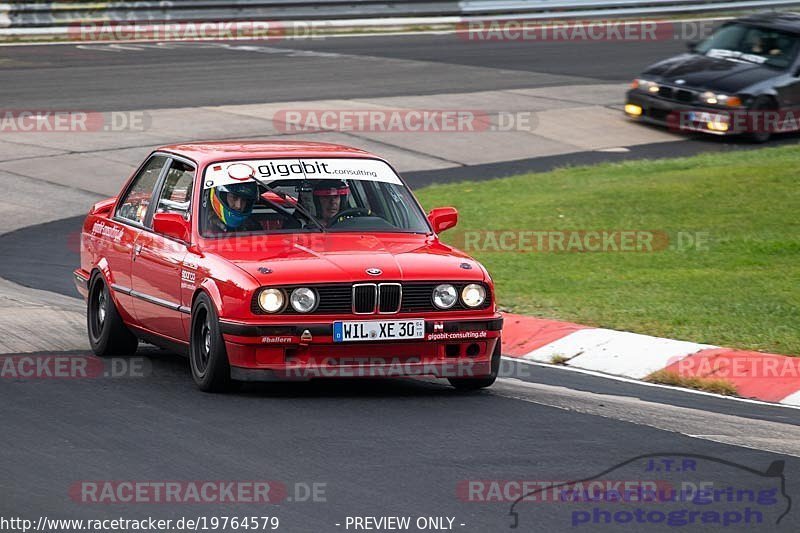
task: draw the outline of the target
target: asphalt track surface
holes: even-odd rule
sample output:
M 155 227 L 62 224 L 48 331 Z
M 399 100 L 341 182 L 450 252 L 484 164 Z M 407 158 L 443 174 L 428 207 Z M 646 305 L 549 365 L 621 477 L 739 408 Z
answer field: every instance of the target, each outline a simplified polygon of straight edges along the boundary
M 465 480 L 570 480 L 590 478 L 607 469 L 606 478 L 632 480 L 671 476 L 616 466 L 642 454 L 702 454 L 703 472 L 678 474 L 682 480 L 743 488 L 761 486 L 769 464 L 783 460 L 788 494 L 797 496 L 800 458 L 724 444 L 640 424 L 514 398 L 493 390 L 463 395 L 438 382 L 423 380 L 337 380 L 284 384 L 252 384 L 231 395 L 206 395 L 194 389 L 185 359 L 166 352 L 144 349 L 145 373 L 141 378 L 78 380 L 1 380 L 0 385 L 0 516 L 83 518 L 277 515 L 283 531 L 344 531 L 346 516 L 453 516 L 458 531 L 625 531 L 676 530 L 668 526 L 590 524 L 574 528 L 571 521 L 576 505 L 524 503 L 519 506 L 519 530 L 510 530 L 509 502 L 479 503 L 462 501 L 456 488 Z M 346 38 L 274 44 L 350 56 L 347 70 L 321 56 L 272 55 L 267 69 L 259 69 L 259 57 L 216 48 L 103 53 L 69 45 L 3 48 L 0 66 L 0 99 L 7 108 L 133 109 L 311 99 L 434 93 L 554 84 L 568 76 L 573 83 L 627 80 L 652 59 L 680 50 L 682 43 L 503 43 L 481 46 L 446 36 Z M 85 504 L 70 499 L 69 489 L 84 480 L 275 480 L 287 485 L 294 500 L 295 484 L 324 483 L 324 502 L 285 501 L 277 505 L 227 504 Z M 17 282 L 74 296 L 68 271 L 76 264 L 78 217 L 26 229 L 0 237 L 0 252 L 5 269 L 25 273 Z M 766 421 L 798 426 L 798 411 L 730 401 L 625 383 L 535 366 L 524 381 L 736 416 L 743 420 Z M 800 514 L 795 505 L 777 526 L 774 521 L 791 505 L 779 496 L 758 530 L 800 531 Z M 384 64 L 394 58 L 425 60 L 412 72 L 395 72 Z M 506 72 L 495 80 L 469 76 L 469 66 L 504 68 Z M 712 525 L 678 528 L 688 531 L 738 530 Z M 521 369 L 512 364 L 504 372 L 519 377 Z M 413 177 L 420 185 L 433 178 L 422 174 Z M 470 169 L 446 179 L 470 178 Z M 693 151 L 696 143 L 678 143 Z
M 182 43 L 146 48 L 137 45 L 110 53 L 106 44 L 0 47 L 0 71 L 4 80 L 0 85 L 0 100 L 5 108 L 86 109 L 100 111 L 224 105 L 333 98 L 357 98 L 537 87 L 574 83 L 627 82 L 653 60 L 686 50 L 681 41 L 623 42 L 543 42 L 521 41 L 472 42 L 453 34 L 407 36 L 346 37 L 276 41 L 237 41 L 219 46 L 212 43 Z M 274 48 L 275 53 L 257 53 L 246 50 L 249 44 Z M 503 69 L 491 77 L 474 68 Z M 340 54 L 335 62 L 324 54 Z M 391 63 L 395 60 L 412 60 L 416 63 Z
M 786 460 L 785 472 L 797 472 L 800 460 L 699 440 L 674 433 L 501 397 L 492 393 L 460 394 L 443 385 L 412 380 L 348 381 L 251 386 L 236 395 L 200 395 L 193 386 L 184 360 L 171 355 L 154 354 L 149 357 L 152 375 L 143 379 L 117 380 L 110 386 L 102 380 L 59 380 L 4 384 L 2 448 L 3 498 L 0 507 L 4 515 L 80 518 L 276 515 L 285 531 L 339 531 L 347 516 L 456 516 L 457 531 L 481 532 L 510 530 L 509 503 L 464 502 L 458 496 L 457 488 L 464 480 L 556 480 L 588 478 L 636 456 L 653 453 L 706 455 L 764 471 L 775 459 Z M 324 483 L 325 502 L 283 502 L 277 505 L 155 504 L 82 504 L 69 500 L 68 488 L 87 480 L 275 480 L 288 485 L 292 494 L 296 484 Z M 572 505 L 529 503 L 520 506 L 520 531 L 571 531 Z M 760 480 L 739 468 L 718 467 L 709 461 L 706 470 L 690 479 L 749 487 Z M 800 524 L 793 512 L 776 529 L 774 521 L 787 505 L 781 499 L 779 511 L 768 512 L 761 530 L 796 531 Z M 626 469 L 608 475 L 610 479 L 653 479 L 653 474 Z M 586 531 L 623 529 L 590 524 Z M 720 531 L 718 527 L 692 527 L 690 531 Z M 635 531 L 656 529 L 639 525 Z

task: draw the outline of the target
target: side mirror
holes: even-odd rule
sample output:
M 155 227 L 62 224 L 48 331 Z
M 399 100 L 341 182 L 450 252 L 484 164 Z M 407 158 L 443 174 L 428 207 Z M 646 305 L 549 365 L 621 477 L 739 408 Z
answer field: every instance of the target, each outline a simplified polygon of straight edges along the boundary
M 452 207 L 433 208 L 428 215 L 428 219 L 435 233 L 439 233 L 456 226 L 458 219 L 458 213 L 456 209 Z
M 686 45 L 689 52 L 695 52 L 695 50 L 699 43 L 698 41 L 689 41 Z
M 190 222 L 185 219 L 183 215 L 175 213 L 155 213 L 153 219 L 153 230 L 157 233 L 187 243 L 189 242 L 191 233 L 190 228 Z
M 100 215 L 110 213 L 110 212 L 116 203 L 118 197 L 113 197 L 98 202 L 93 205 L 90 209 L 89 214 L 96 215 Z

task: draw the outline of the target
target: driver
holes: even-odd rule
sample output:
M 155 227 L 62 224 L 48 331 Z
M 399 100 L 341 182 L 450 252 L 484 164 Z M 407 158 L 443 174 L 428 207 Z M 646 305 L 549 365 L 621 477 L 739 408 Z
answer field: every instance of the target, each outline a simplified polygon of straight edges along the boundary
M 258 185 L 254 182 L 245 182 L 218 186 L 210 190 L 210 201 L 213 214 L 210 218 L 210 229 L 222 232 L 230 232 L 238 230 L 245 231 L 251 231 L 260 229 L 259 225 L 251 217 L 254 204 L 259 197 Z
M 349 187 L 344 181 L 338 180 L 320 180 L 314 185 L 313 192 L 316 213 L 323 225 L 328 226 L 335 220 L 336 216 L 340 211 L 342 207 L 346 207 L 349 191 Z
M 758 55 L 769 55 L 771 56 L 780 55 L 782 52 L 779 46 L 776 38 L 768 36 L 758 36 L 755 42 L 751 48 L 751 52 Z

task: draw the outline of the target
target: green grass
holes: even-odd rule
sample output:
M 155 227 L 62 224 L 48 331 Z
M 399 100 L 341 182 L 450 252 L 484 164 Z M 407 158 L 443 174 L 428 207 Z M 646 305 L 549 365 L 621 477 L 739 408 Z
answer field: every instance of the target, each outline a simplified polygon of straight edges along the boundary
M 694 389 L 723 395 L 734 396 L 738 395 L 737 387 L 732 383 L 723 379 L 712 379 L 696 377 L 683 377 L 676 373 L 663 370 L 659 370 L 644 378 L 644 381 L 655 383 Z
M 795 355 L 800 354 L 800 147 L 784 147 L 702 155 L 697 157 L 568 168 L 489 181 L 430 186 L 417 192 L 425 208 L 453 205 L 460 211 L 459 227 L 443 234 L 443 240 L 460 244 L 460 230 L 659 230 L 670 235 L 670 247 L 662 251 L 573 253 L 561 252 L 507 252 L 466 250 L 484 263 L 495 279 L 500 307 L 508 311 L 686 340 Z M 704 248 L 674 246 L 679 232 L 705 234 L 709 242 Z

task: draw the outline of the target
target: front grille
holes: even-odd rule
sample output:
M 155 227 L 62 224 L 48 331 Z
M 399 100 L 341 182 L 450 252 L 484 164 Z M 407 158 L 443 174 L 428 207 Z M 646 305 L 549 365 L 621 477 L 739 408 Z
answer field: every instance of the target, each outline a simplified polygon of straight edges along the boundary
M 401 305 L 402 287 L 400 283 L 385 283 L 378 286 L 379 298 L 379 312 L 384 314 L 395 313 L 399 311 Z
M 356 314 L 370 314 L 374 313 L 376 308 L 377 290 L 376 284 L 358 284 L 353 286 L 352 312 Z
M 673 99 L 673 89 L 669 87 L 661 86 L 660 86 L 657 94 L 661 97 L 667 99 Z
M 675 96 L 675 99 L 680 102 L 687 103 L 692 103 L 694 99 L 694 93 L 690 91 L 686 90 L 678 90 L 674 92 Z
M 393 282 L 353 284 L 347 283 L 325 284 L 309 284 L 301 286 L 312 288 L 318 296 L 318 305 L 311 314 L 317 315 L 324 314 L 338 315 L 343 314 L 381 314 L 435 312 L 442 311 L 433 304 L 432 295 L 434 287 L 442 283 L 452 283 L 459 294 L 466 284 L 473 282 L 455 282 L 434 281 L 430 282 Z M 258 304 L 258 290 L 251 301 L 251 313 L 258 315 L 264 315 Z M 293 290 L 301 285 L 280 286 L 288 299 Z M 295 315 L 299 314 L 288 304 L 280 314 L 285 315 Z M 468 310 L 459 300 L 449 311 Z M 485 301 L 478 309 L 487 309 L 491 304 L 491 296 L 489 292 Z M 484 284 L 488 294 L 490 289 Z
M 432 297 L 433 290 L 437 283 L 409 283 L 404 285 L 404 290 L 402 308 L 402 312 L 410 312 L 426 310 L 434 310 L 439 309 L 433 304 Z M 460 305 L 457 302 L 456 306 Z
M 684 103 L 693 103 L 695 99 L 695 92 L 690 90 L 675 88 L 667 86 L 660 86 L 656 96 L 664 99 Z

